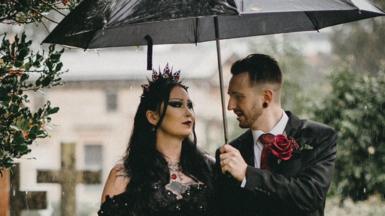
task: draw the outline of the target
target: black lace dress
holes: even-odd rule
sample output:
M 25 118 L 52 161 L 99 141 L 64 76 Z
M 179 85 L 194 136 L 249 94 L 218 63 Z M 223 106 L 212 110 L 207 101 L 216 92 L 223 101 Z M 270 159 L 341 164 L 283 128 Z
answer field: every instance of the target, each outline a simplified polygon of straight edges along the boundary
M 168 190 L 158 182 L 150 185 L 150 189 L 141 192 L 140 190 L 135 192 L 127 191 L 121 194 L 108 198 L 102 205 L 98 213 L 99 216 L 176 216 L 213 216 L 214 214 L 212 195 L 212 190 L 202 183 L 193 184 L 188 187 L 190 188 L 183 192 L 182 197 L 180 197 Z M 144 195 L 141 199 L 141 195 Z

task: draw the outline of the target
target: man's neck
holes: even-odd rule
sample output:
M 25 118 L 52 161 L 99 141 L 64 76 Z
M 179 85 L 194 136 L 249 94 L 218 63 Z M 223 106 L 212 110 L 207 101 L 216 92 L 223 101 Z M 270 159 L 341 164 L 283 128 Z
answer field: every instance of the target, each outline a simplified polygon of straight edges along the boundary
M 280 107 L 276 106 L 278 107 L 271 107 L 270 109 L 266 110 L 264 110 L 264 112 L 257 120 L 252 126 L 250 129 L 253 130 L 261 130 L 266 133 L 272 130 L 275 125 L 279 122 L 282 117 L 284 110 Z

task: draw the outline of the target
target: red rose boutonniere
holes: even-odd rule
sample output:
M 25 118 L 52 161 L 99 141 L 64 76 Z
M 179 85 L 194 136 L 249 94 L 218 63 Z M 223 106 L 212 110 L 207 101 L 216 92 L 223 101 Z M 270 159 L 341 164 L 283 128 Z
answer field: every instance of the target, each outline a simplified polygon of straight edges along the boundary
M 292 157 L 293 151 L 294 151 L 300 148 L 298 144 L 294 139 L 286 137 L 285 135 L 276 135 L 273 140 L 270 146 L 271 153 L 276 157 L 281 160 L 287 161 L 288 160 Z
M 272 154 L 281 161 L 281 160 L 286 161 L 292 158 L 294 151 L 306 149 L 312 149 L 313 147 L 309 145 L 299 145 L 296 140 L 292 138 L 285 135 L 280 134 L 273 137 L 275 138 L 272 141 L 269 146 Z

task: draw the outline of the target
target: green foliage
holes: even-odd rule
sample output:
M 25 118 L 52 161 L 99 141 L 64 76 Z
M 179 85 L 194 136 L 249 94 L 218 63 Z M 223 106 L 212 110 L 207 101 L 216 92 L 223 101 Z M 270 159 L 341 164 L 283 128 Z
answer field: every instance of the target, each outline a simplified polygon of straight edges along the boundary
M 385 119 L 384 115 L 385 101 L 385 51 L 382 47 L 385 36 L 385 21 L 384 17 L 380 17 L 346 25 L 342 28 L 336 28 L 330 40 L 332 45 L 334 54 L 334 67 L 345 67 L 332 77 L 333 90 L 324 100 L 323 106 L 317 110 L 316 114 L 320 120 L 336 128 L 340 133 L 337 156 L 335 177 L 332 192 L 342 196 L 342 199 L 351 198 L 355 201 L 364 200 L 375 194 L 379 194 L 383 197 L 385 193 L 385 160 L 382 156 L 385 150 Z M 372 2 L 385 9 L 385 0 L 375 0 Z
M 48 53 L 34 52 L 31 49 L 32 41 L 26 39 L 24 32 L 20 37 L 16 36 L 13 41 L 10 41 L 5 33 L 2 39 L 0 49 L 0 148 L 0 175 L 3 168 L 8 168 L 12 166 L 15 158 L 19 158 L 24 155 L 30 152 L 29 145 L 38 138 L 43 138 L 47 136 L 46 126 L 51 119 L 51 115 L 58 112 L 59 107 L 52 107 L 49 101 L 34 112 L 28 107 L 29 101 L 27 92 L 34 91 L 38 91 L 60 84 L 63 64 L 59 60 L 64 50 L 56 51 L 53 45 L 49 47 Z M 64 15 L 61 11 L 68 9 L 73 9 L 81 0 L 0 0 L 0 23 L 5 24 L 13 24 L 44 23 L 44 21 L 55 22 L 46 15 L 52 11 Z
M 34 52 L 29 49 L 33 41 L 27 39 L 24 33 L 20 36 L 16 36 L 13 42 L 7 39 L 6 34 L 2 39 L 0 47 L 0 145 L 0 168 L 10 168 L 13 164 L 13 160 L 22 156 L 30 152 L 29 145 L 38 138 L 43 138 L 47 136 L 46 124 L 52 120 L 50 116 L 58 111 L 59 107 L 52 107 L 49 101 L 34 112 L 27 105 L 29 102 L 28 92 L 34 91 L 59 85 L 61 81 L 60 75 L 63 73 L 62 69 L 63 65 L 60 61 L 60 57 L 64 50 L 57 51 L 51 44 L 47 53 Z
M 298 115 L 302 115 L 304 113 L 307 99 L 307 94 L 308 92 L 303 89 L 308 88 L 300 82 L 302 81 L 307 82 L 305 75 L 306 65 L 303 54 L 299 49 L 293 46 L 286 44 L 282 51 L 282 53 L 277 55 L 279 59 L 279 63 L 284 75 L 284 83 L 282 93 L 281 102 L 283 106 L 286 110 L 289 110 Z M 301 79 L 297 78 L 301 77 Z M 295 97 L 292 96 L 295 95 Z
M 379 73 L 385 66 L 385 50 L 383 47 L 385 35 L 385 20 L 382 16 L 377 18 L 358 22 L 346 25 L 342 28 L 336 28 L 330 40 L 333 47 L 333 52 L 337 55 L 336 64 L 338 64 L 342 62 L 350 66 L 349 70 L 361 73 L 370 73 L 374 75 Z M 375 0 L 374 3 L 383 9 L 385 9 L 385 0 Z
M 71 9 L 75 7 L 79 0 L 0 0 L 0 22 L 19 23 L 23 23 L 42 22 L 44 18 L 51 21 L 52 20 L 46 16 L 47 12 L 54 10 L 60 13 L 60 10 L 65 9 Z
M 331 76 L 332 91 L 324 100 L 320 106 L 316 109 L 315 114 L 319 121 L 323 122 L 335 128 L 338 132 L 336 169 L 334 175 L 333 192 L 339 194 L 344 199 L 348 197 L 352 198 L 354 201 L 365 200 L 371 195 L 378 194 L 385 195 L 385 103 L 385 76 L 383 72 L 376 76 L 364 75 L 344 69 Z

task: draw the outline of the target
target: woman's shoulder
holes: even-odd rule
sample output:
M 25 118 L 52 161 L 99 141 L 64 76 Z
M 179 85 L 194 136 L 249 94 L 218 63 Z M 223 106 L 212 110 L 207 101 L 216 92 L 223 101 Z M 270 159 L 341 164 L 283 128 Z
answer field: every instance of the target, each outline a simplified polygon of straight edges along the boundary
M 121 163 L 117 163 L 111 170 L 106 181 L 103 191 L 102 196 L 102 204 L 105 200 L 107 196 L 111 197 L 122 193 L 125 191 L 128 184 L 130 180 L 130 178 L 123 164 Z
M 125 168 L 123 163 L 118 163 L 113 166 L 110 172 L 110 174 L 111 174 L 117 177 L 128 177 L 128 175 Z

